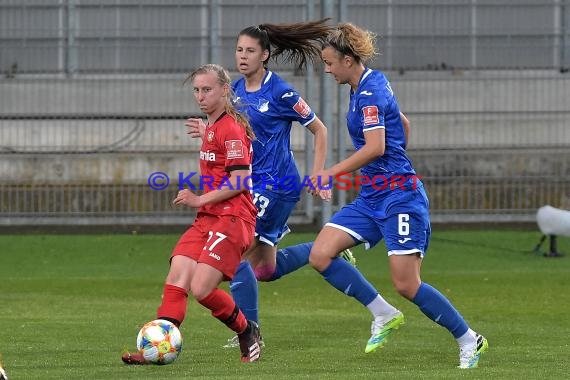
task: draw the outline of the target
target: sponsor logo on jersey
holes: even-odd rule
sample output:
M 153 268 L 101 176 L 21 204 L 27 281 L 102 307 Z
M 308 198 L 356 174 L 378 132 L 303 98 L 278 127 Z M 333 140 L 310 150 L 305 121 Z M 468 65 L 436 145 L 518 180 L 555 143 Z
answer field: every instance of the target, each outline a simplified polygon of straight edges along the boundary
M 377 124 L 379 123 L 378 110 L 377 106 L 373 105 L 375 106 L 365 106 L 362 110 L 364 118 L 364 125 L 372 125 Z
M 205 152 L 201 151 L 200 152 L 200 158 L 201 160 L 210 161 L 214 161 L 216 160 L 216 156 L 215 153 L 209 151 L 209 150 Z
M 294 92 L 291 91 L 291 92 L 284 93 L 281 97 L 282 99 L 290 97 L 293 97 L 294 96 Z
M 293 107 L 293 108 L 301 117 L 306 118 L 310 115 L 311 111 L 311 109 L 307 103 L 300 97 L 299 98 L 297 102 Z
M 213 252 L 210 252 L 208 256 L 212 257 L 213 258 L 218 261 L 222 260 L 221 259 L 221 257 Z
M 361 95 L 365 95 L 369 96 L 372 95 L 372 92 L 371 92 L 364 90 L 360 92 Z
M 213 131 L 209 131 L 207 137 L 207 141 L 211 143 L 212 142 L 214 137 L 214 133 Z
M 226 151 L 226 158 L 229 159 L 233 159 L 242 158 L 244 157 L 243 148 L 243 144 L 241 140 L 227 140 L 229 141 L 225 141 Z

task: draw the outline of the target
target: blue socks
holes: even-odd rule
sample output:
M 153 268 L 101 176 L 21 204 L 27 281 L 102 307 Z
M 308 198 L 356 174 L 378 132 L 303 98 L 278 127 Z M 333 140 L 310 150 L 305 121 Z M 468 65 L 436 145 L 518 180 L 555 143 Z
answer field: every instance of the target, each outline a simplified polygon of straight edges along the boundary
M 433 287 L 426 283 L 421 283 L 421 284 L 412 302 L 417 305 L 424 314 L 433 321 L 446 328 L 456 339 L 460 337 L 468 331 L 468 326 L 467 324 L 461 315 L 453 306 L 446 297 Z
M 235 303 L 244 314 L 246 319 L 254 321 L 257 323 L 259 322 L 258 307 L 258 290 L 256 278 L 250 263 L 246 261 L 242 261 L 237 269 L 233 279 L 230 283 L 230 290 Z
M 269 281 L 273 281 L 308 264 L 310 252 L 314 242 L 304 243 L 284 248 L 277 251 L 276 258 L 276 264 L 275 271 L 269 280 Z
M 248 320 L 259 322 L 258 303 L 258 288 L 255 274 L 249 262 L 243 260 L 238 267 L 233 279 L 230 283 L 230 290 L 234 300 L 237 305 L 244 314 Z M 305 243 L 290 247 L 278 250 L 276 256 L 276 265 L 275 270 L 269 281 L 273 281 L 304 266 L 308 263 L 309 256 L 313 243 Z
M 375 299 L 378 294 L 376 290 L 355 267 L 343 259 L 339 258 L 334 258 L 331 263 L 321 274 L 327 282 L 329 282 L 333 287 L 349 296 L 356 298 L 365 307 L 368 305 Z

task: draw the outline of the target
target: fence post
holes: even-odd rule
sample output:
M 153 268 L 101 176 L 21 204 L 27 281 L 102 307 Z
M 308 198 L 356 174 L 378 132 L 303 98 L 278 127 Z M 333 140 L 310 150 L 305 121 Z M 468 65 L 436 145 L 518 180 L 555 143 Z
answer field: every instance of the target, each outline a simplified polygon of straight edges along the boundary
M 66 23 L 66 31 L 67 35 L 66 42 L 66 60 L 65 71 L 67 76 L 71 76 L 77 71 L 78 67 L 78 58 L 76 41 L 75 37 L 77 32 L 78 24 L 77 8 L 76 7 L 77 0 L 68 0 L 67 6 Z
M 305 85 L 305 93 L 304 95 L 309 105 L 313 104 L 314 96 L 313 86 L 315 79 L 314 72 L 314 68 L 311 62 L 309 61 L 306 66 Z M 304 150 L 305 156 L 304 175 L 308 175 L 312 174 L 312 166 L 314 159 L 313 145 L 311 139 L 305 139 L 305 146 Z M 304 209 L 304 213 L 307 219 L 313 223 L 314 221 L 314 201 L 313 196 L 305 196 L 306 201 Z M 314 19 L 314 10 L 315 4 L 314 0 L 308 0 L 306 3 L 305 12 L 306 20 L 309 21 Z
M 332 81 L 327 77 L 323 69 L 320 75 L 320 111 L 321 119 L 326 127 L 330 129 L 333 124 L 332 110 Z M 329 17 L 335 14 L 334 9 L 334 0 L 323 0 L 321 3 L 321 14 L 322 18 Z M 332 215 L 332 202 L 322 202 L 321 217 L 320 225 L 329 221 Z M 327 158 L 325 167 L 329 167 L 332 166 L 332 147 L 334 140 L 330 137 L 334 136 L 330 133 L 328 134 L 327 151 Z
M 219 52 L 220 48 L 219 31 L 220 4 L 219 0 L 210 0 L 209 17 L 209 26 L 210 34 L 209 43 L 210 47 L 209 56 L 209 62 L 216 63 L 220 63 L 220 56 Z
M 471 21 L 470 39 L 471 55 L 471 70 L 477 70 L 477 0 L 471 0 L 471 13 L 470 17 Z
M 344 85 L 338 89 L 336 105 L 337 113 L 337 122 L 335 127 L 336 131 L 337 148 L 336 161 L 339 162 L 345 158 L 345 152 L 346 148 L 345 144 L 346 130 L 346 122 L 344 108 L 348 102 L 347 101 L 347 90 Z M 344 22 L 348 19 L 347 1 L 343 0 L 339 0 L 339 21 Z M 334 196 L 337 201 L 338 209 L 342 208 L 346 203 L 346 191 L 337 191 Z
M 559 68 L 560 73 L 566 73 L 570 67 L 570 53 L 568 50 L 570 42 L 568 37 L 570 34 L 570 26 L 568 25 L 567 14 L 566 16 L 567 10 L 566 6 L 568 3 L 564 0 L 555 0 L 554 17 L 554 55 L 553 66 Z

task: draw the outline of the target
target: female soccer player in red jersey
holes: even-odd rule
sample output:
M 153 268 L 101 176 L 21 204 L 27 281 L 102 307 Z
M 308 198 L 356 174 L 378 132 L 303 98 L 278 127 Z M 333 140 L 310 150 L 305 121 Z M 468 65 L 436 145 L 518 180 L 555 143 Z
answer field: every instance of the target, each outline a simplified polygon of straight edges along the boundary
M 193 225 L 182 235 L 172 252 L 169 271 L 164 286 L 162 302 L 157 311 L 157 318 L 167 320 L 178 326 L 184 321 L 187 307 L 188 291 L 202 305 L 211 311 L 214 316 L 236 333 L 239 339 L 242 362 L 256 362 L 260 357 L 259 329 L 255 322 L 247 320 L 230 295 L 217 287 L 222 281 L 232 279 L 244 253 L 253 242 L 257 210 L 253 203 L 249 188 L 243 180 L 251 175 L 252 150 L 251 145 L 254 135 L 247 119 L 237 112 L 230 101 L 231 87 L 229 73 L 219 65 L 207 64 L 197 69 L 189 76 L 197 103 L 208 119 L 200 152 L 200 169 L 202 178 L 212 178 L 211 186 L 205 186 L 203 195 L 197 195 L 188 189 L 180 190 L 173 204 L 199 209 Z M 128 364 L 147 364 L 140 353 L 124 353 L 121 359 Z
M 287 221 L 302 195 L 301 177 L 291 149 L 291 134 L 294 128 L 302 127 L 314 135 L 314 155 L 313 172 L 324 168 L 327 142 L 327 129 L 294 87 L 267 67 L 270 59 L 280 57 L 290 61 L 301 71 L 307 62 L 319 59 L 321 43 L 330 30 L 326 19 L 299 23 L 277 24 L 261 24 L 245 28 L 238 34 L 235 51 L 236 67 L 242 76 L 232 84 L 236 107 L 246 115 L 256 136 L 253 146 L 252 178 L 254 202 L 258 210 L 254 242 L 243 258 L 230 285 L 232 296 L 249 321 L 258 321 L 258 296 L 257 281 L 273 281 L 308 264 L 311 242 L 281 249 L 277 247 L 282 237 L 289 232 Z M 198 122 L 188 122 L 189 133 L 192 137 L 204 138 L 203 125 Z M 233 336 L 224 347 L 228 348 L 239 345 L 237 337 Z M 324 199 L 330 199 L 331 191 L 324 189 L 317 194 Z

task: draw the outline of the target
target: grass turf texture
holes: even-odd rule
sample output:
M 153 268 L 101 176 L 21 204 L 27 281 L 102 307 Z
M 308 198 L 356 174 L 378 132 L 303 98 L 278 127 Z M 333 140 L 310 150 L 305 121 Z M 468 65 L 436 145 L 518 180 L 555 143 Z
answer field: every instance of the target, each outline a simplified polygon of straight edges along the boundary
M 0 351 L 10 379 L 242 379 L 315 379 L 390 378 L 407 379 L 508 378 L 565 378 L 570 371 L 568 333 L 570 329 L 570 257 L 546 259 L 530 252 L 540 236 L 538 232 L 516 231 L 454 231 L 436 231 L 423 268 L 423 280 L 435 286 L 450 298 L 474 328 L 488 337 L 490 348 L 475 371 L 457 370 L 458 354 L 456 343 L 447 331 L 427 319 L 415 306 L 395 293 L 390 282 L 385 251 L 382 244 L 370 252 L 355 248 L 359 269 L 373 282 L 386 298 L 405 313 L 408 321 L 392 338 L 386 347 L 373 354 L 363 354 L 371 319 L 367 309 L 332 288 L 316 272 L 307 267 L 276 282 L 260 284 L 260 295 L 262 332 L 267 345 L 261 362 L 248 365 L 240 363 L 238 351 L 220 348 L 232 334 L 197 303 L 190 301 L 187 318 L 181 329 L 185 343 L 183 352 L 174 364 L 166 366 L 125 366 L 120 360 L 122 348 L 134 349 L 137 330 L 147 321 L 154 319 L 168 267 L 168 256 L 179 235 L 94 235 L 78 236 L 56 235 L 0 235 Z M 283 246 L 313 239 L 313 234 L 296 234 L 286 237 Z M 570 239 L 559 238 L 559 251 L 570 253 Z

